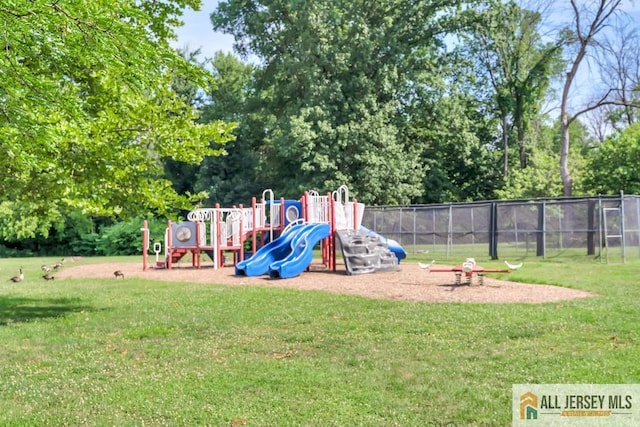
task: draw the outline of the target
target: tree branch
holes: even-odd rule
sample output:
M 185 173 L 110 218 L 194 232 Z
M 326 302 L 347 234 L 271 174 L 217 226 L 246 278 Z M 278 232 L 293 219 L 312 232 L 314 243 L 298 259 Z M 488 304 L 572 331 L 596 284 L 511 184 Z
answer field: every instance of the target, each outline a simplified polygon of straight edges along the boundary
M 94 24 L 86 21 L 84 21 L 72 15 L 63 9 L 59 6 L 57 1 L 54 2 L 50 4 L 50 6 L 55 11 L 59 12 L 69 19 L 75 22 L 78 27 L 81 28 L 80 24 L 86 26 L 90 28 L 96 28 Z
M 568 119 L 568 123 L 570 124 L 574 121 L 580 116 L 584 114 L 597 109 L 601 107 L 608 106 L 619 106 L 632 108 L 636 108 L 640 109 L 640 103 L 631 103 L 620 101 L 612 100 L 608 101 L 602 100 L 598 102 L 590 105 L 580 110 L 574 114 Z
M 0 7 L 0 12 L 7 14 L 19 19 L 22 18 L 29 16 L 34 14 L 34 12 L 32 11 L 21 13 L 17 13 L 13 11 L 5 9 Z

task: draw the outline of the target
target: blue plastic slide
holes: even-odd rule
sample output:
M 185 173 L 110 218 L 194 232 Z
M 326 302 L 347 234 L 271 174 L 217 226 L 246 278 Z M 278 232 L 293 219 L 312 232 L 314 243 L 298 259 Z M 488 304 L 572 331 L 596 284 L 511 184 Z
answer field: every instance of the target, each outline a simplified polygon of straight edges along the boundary
M 406 252 L 400 244 L 396 240 L 386 238 L 367 228 L 361 225 L 360 229 L 367 234 L 372 235 L 370 236 L 378 237 L 382 242 L 387 244 L 388 249 L 395 254 L 398 260 L 398 264 L 402 259 L 406 258 Z
M 271 278 L 291 278 L 300 275 L 310 264 L 313 258 L 313 248 L 322 240 L 330 236 L 330 228 L 328 224 L 308 224 L 303 226 L 304 229 L 298 233 L 292 241 L 290 246 L 291 250 L 288 256 L 281 260 L 271 264 L 269 273 Z
M 269 266 L 274 262 L 282 259 L 288 255 L 291 251 L 291 243 L 298 234 L 304 230 L 305 224 L 300 224 L 291 227 L 287 232 L 267 244 L 261 248 L 252 256 L 248 259 L 237 263 L 235 267 L 235 276 L 259 276 L 269 273 Z

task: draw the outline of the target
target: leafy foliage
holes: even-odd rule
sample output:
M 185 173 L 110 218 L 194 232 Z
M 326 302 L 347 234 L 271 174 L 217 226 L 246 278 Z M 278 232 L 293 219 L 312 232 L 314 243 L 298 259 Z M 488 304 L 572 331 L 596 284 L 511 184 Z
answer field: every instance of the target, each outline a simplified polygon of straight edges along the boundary
M 141 228 L 144 219 L 147 219 L 151 238 L 161 239 L 165 232 L 166 222 L 163 218 L 152 217 L 148 218 L 136 217 L 126 221 L 114 222 L 106 218 L 91 218 L 78 211 L 73 211 L 62 218 L 51 229 L 42 231 L 41 235 L 33 237 L 10 238 L 4 237 L 0 238 L 0 255 L 11 257 L 40 256 L 87 256 L 136 255 L 141 253 L 142 247 L 142 237 Z M 13 232 L 11 226 L 21 225 L 22 222 L 3 218 L 0 223 L 0 229 L 6 232 Z
M 259 192 L 265 189 L 256 175 L 256 166 L 259 158 L 258 149 L 261 139 L 252 136 L 252 132 L 260 127 L 262 120 L 251 110 L 254 104 L 253 95 L 253 80 L 255 68 L 252 64 L 245 64 L 233 55 L 217 52 L 209 64 L 213 70 L 212 84 L 207 88 L 208 102 L 202 109 L 201 121 L 206 122 L 221 120 L 239 125 L 233 130 L 234 140 L 225 144 L 225 156 L 208 156 L 203 159 L 194 178 L 194 189 L 208 193 L 207 201 L 211 206 L 217 202 L 226 206 L 235 204 L 246 203 Z
M 62 212 L 78 209 L 87 214 L 124 218 L 146 211 L 168 212 L 192 204 L 193 197 L 179 196 L 163 177 L 159 158 L 168 157 L 196 164 L 206 155 L 218 152 L 209 148 L 210 140 L 223 144 L 228 138 L 229 127 L 219 122 L 204 125 L 196 123 L 197 111 L 171 89 L 172 75 L 178 74 L 201 85 L 205 83 L 206 74 L 174 51 L 168 44 L 183 7 L 199 7 L 198 0 L 171 0 L 148 2 L 96 2 L 88 0 L 74 0 L 65 2 L 10 0 L 0 7 L 0 20 L 3 24 L 2 50 L 0 69 L 4 79 L 0 87 L 0 146 L 6 155 L 1 158 L 0 196 L 4 201 L 3 210 L 14 210 L 14 217 L 23 218 L 18 230 L 3 233 L 18 236 L 42 233 L 61 218 Z M 38 226 L 30 225 L 28 218 L 38 217 Z
M 0 43 L 0 147 L 5 155 L 0 158 L 0 238 L 9 249 L 35 253 L 68 249 L 79 254 L 106 253 L 112 244 L 116 253 L 127 253 L 136 227 L 108 230 L 114 219 L 127 221 L 150 213 L 169 216 L 199 203 L 240 204 L 269 187 L 284 197 L 299 197 L 304 190 L 327 191 L 347 183 L 355 197 L 371 205 L 478 200 L 496 197 L 531 197 L 561 195 L 555 161 L 572 174 L 564 177 L 574 193 L 636 191 L 635 130 L 620 132 L 590 154 L 586 180 L 586 157 L 593 144 L 575 115 L 563 117 L 564 134 L 541 115 L 542 102 L 550 93 L 550 80 L 559 64 L 560 46 L 540 36 L 541 13 L 520 8 L 515 2 L 481 2 L 384 0 L 377 2 L 320 0 L 307 5 L 291 0 L 222 0 L 211 17 L 214 28 L 234 35 L 238 54 L 256 60 L 245 64 L 233 55 L 218 53 L 209 64 L 198 63 L 195 53 L 175 52 L 169 45 L 184 7 L 199 8 L 200 0 L 93 2 L 88 0 L 50 1 L 6 0 L 0 7 L 0 20 L 4 28 Z M 609 120 L 621 128 L 635 121 L 634 110 L 610 110 Z M 467 43 L 464 48 L 448 51 L 453 39 Z M 557 33 L 574 42 L 577 29 Z M 629 99 L 636 99 L 637 85 L 628 87 Z M 607 10 L 614 11 L 619 3 L 606 1 Z
M 520 198 L 559 197 L 563 195 L 562 181 L 558 169 L 560 143 L 561 139 L 560 132 L 561 123 L 557 121 L 551 125 L 539 123 L 528 133 L 531 140 L 536 142 L 529 150 L 529 166 L 525 169 L 514 169 L 509 173 L 504 186 L 496 192 L 497 197 L 503 199 Z M 574 176 L 574 186 L 576 194 L 590 194 L 589 189 L 584 186 L 584 174 L 580 172 L 585 170 L 587 157 L 595 141 L 589 134 L 586 128 L 579 119 L 571 123 L 570 129 L 574 143 L 571 147 L 571 164 L 576 172 Z
M 293 196 L 306 189 L 330 190 L 346 183 L 359 199 L 368 203 L 406 203 L 422 192 L 420 156 L 423 147 L 407 139 L 405 131 L 407 117 L 402 114 L 403 105 L 412 95 L 411 83 L 420 69 L 426 51 L 441 44 L 438 35 L 443 29 L 448 1 L 437 5 L 391 0 L 373 3 L 319 1 L 303 9 L 296 2 L 284 0 L 250 1 L 221 1 L 212 17 L 214 28 L 235 35 L 237 49 L 241 54 L 257 56 L 264 63 L 257 76 L 264 145 L 261 151 L 260 175 L 279 192 Z
M 533 145 L 531 139 L 531 126 L 538 117 L 543 101 L 547 95 L 552 77 L 558 74 L 560 63 L 561 44 L 542 41 L 546 38 L 540 32 L 542 17 L 540 12 L 524 9 L 514 2 L 489 2 L 485 9 L 477 10 L 478 16 L 463 47 L 474 59 L 476 71 L 482 84 L 490 84 L 496 112 L 501 119 L 502 125 L 504 156 L 509 154 L 509 141 L 513 128 L 520 168 L 526 168 L 528 164 L 528 157 Z M 507 173 L 507 164 L 503 170 Z
M 640 157 L 640 123 L 634 123 L 623 131 L 613 135 L 594 149 L 588 161 L 586 184 L 593 192 L 600 194 L 617 194 L 623 191 L 628 194 L 640 194 L 640 166 L 637 161 Z
M 430 110 L 424 109 L 415 114 L 415 121 L 412 125 L 416 140 L 424 141 L 423 163 L 426 169 L 424 184 L 426 191 L 423 197 L 417 200 L 422 203 L 435 203 L 445 201 L 466 201 L 487 199 L 492 198 L 496 189 L 502 185 L 499 164 L 499 156 L 491 149 L 492 141 L 486 130 L 494 122 L 484 119 L 477 114 L 478 103 L 461 93 L 454 96 L 440 99 Z
M 103 229 L 96 243 L 96 252 L 100 255 L 131 255 L 141 253 L 142 243 L 142 237 L 140 229 L 141 219 L 128 222 L 119 222 Z

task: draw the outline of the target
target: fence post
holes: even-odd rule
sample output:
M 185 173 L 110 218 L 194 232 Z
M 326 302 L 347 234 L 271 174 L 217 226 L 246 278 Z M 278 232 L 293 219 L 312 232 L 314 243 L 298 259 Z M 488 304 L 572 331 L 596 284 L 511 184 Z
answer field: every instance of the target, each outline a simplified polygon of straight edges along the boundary
M 449 259 L 450 254 L 453 243 L 453 208 L 452 204 L 449 204 L 448 222 L 447 235 L 446 258 L 447 259 Z
M 416 253 L 417 251 L 417 242 L 416 238 L 417 230 L 416 223 L 417 211 L 415 207 L 413 209 L 413 253 Z
M 621 240 L 622 264 L 626 263 L 626 240 L 625 236 L 626 232 L 625 221 L 625 212 L 624 193 L 621 189 L 620 196 L 620 228 Z
M 492 202 L 490 210 L 489 231 L 489 255 L 493 260 L 498 259 L 498 210 L 498 206 L 496 202 Z
M 640 197 L 636 196 L 635 195 L 636 207 L 636 230 L 638 235 L 637 238 L 636 242 L 638 245 L 639 250 L 640 248 Z
M 543 203 L 538 204 L 538 219 L 536 241 L 536 256 L 545 256 L 545 238 L 544 240 L 545 232 L 545 202 L 541 202 Z
M 595 200 L 589 199 L 587 203 L 588 203 L 587 212 L 587 255 L 595 255 L 595 232 L 596 234 L 595 225 L 595 214 L 597 205 Z
M 602 250 L 604 242 L 603 239 L 603 208 L 601 196 L 599 194 L 598 199 L 598 225 L 599 247 L 598 254 L 601 264 L 602 262 Z

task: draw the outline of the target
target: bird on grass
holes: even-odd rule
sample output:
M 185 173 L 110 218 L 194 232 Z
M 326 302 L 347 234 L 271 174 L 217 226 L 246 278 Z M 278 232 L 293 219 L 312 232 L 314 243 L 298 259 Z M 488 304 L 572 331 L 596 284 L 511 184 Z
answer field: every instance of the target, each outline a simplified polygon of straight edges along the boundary
M 46 274 L 42 276 L 43 279 L 48 281 L 50 280 L 54 280 L 55 278 L 56 277 L 50 274 Z
M 51 267 L 47 265 L 42 265 L 41 268 L 43 271 L 47 272 L 51 271 Z
M 9 280 L 15 283 L 20 282 L 25 279 L 24 278 L 23 269 L 24 268 L 20 267 L 19 272 L 19 274 L 10 278 Z
M 120 277 L 124 279 L 124 273 L 122 271 L 118 270 L 113 273 L 115 277 L 116 278 Z

